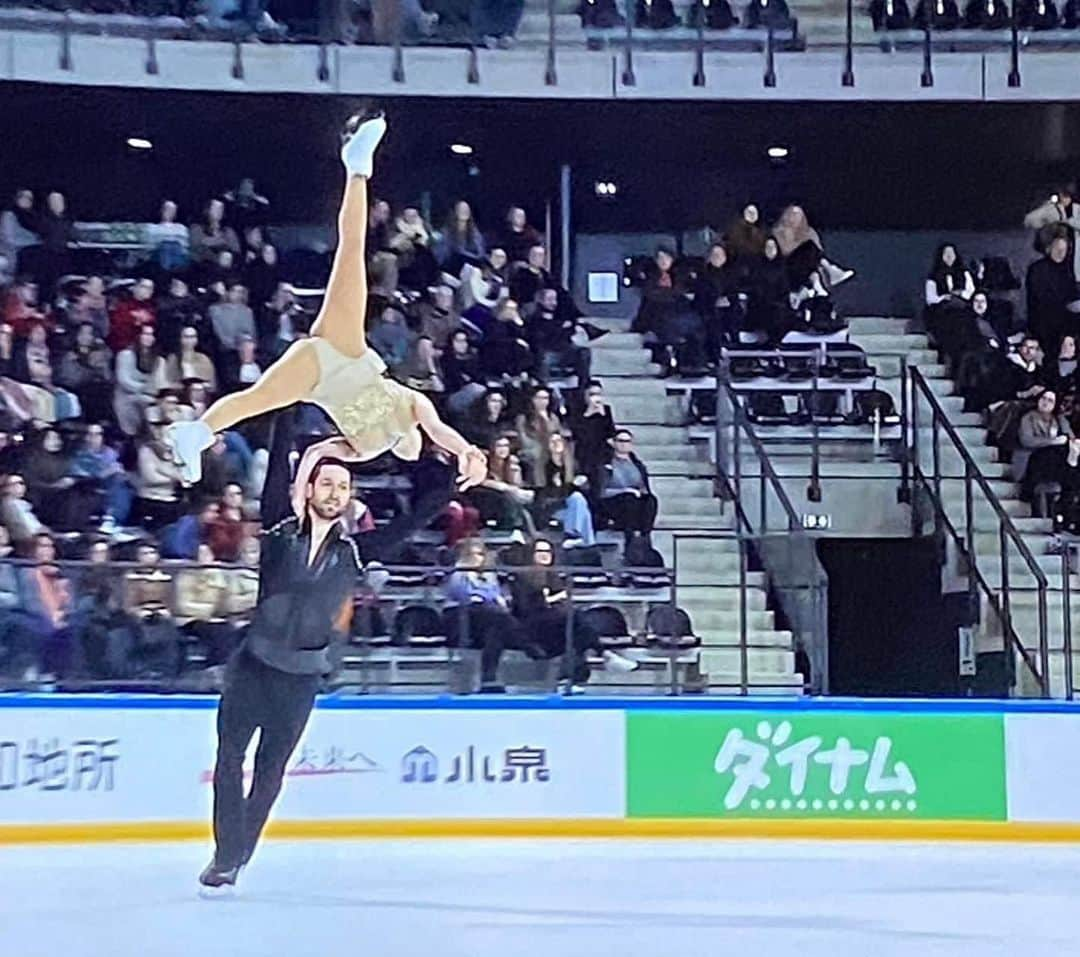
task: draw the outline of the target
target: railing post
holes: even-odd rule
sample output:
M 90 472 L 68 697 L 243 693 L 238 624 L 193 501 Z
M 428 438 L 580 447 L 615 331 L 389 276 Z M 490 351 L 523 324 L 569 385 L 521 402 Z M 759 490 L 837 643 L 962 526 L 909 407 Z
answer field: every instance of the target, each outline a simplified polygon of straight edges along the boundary
M 670 605 L 672 610 L 671 621 L 676 621 L 676 610 L 678 606 L 678 550 L 680 537 L 677 533 L 673 535 L 672 546 L 672 563 L 671 578 L 669 587 Z M 677 671 L 680 646 L 677 635 L 672 635 L 676 640 L 674 646 L 668 649 L 670 692 L 671 696 L 678 696 L 680 692 Z
M 747 541 L 741 529 L 737 534 L 739 549 L 739 606 L 740 690 L 743 696 L 748 695 L 748 668 L 747 577 Z
M 567 676 L 564 694 L 569 695 L 573 694 L 574 676 L 574 670 L 573 665 L 576 652 L 574 645 L 574 580 L 572 572 L 566 576 L 567 608 L 563 669 Z
M 853 0 L 846 0 L 846 25 L 844 70 L 842 76 L 842 86 L 848 88 L 856 86 L 853 69 Z
M 1051 697 L 1051 679 L 1049 659 L 1048 628 L 1047 585 L 1040 581 L 1038 585 L 1039 653 L 1041 673 L 1040 682 L 1044 699 Z
M 1065 657 L 1064 668 L 1066 686 L 1065 691 L 1067 700 L 1073 700 L 1074 696 L 1073 651 L 1072 646 L 1071 619 L 1071 584 L 1070 580 L 1071 566 L 1071 545 L 1066 542 L 1062 552 L 1062 599 L 1063 653 Z
M 775 69 L 774 34 L 771 18 L 767 24 L 766 63 L 766 69 L 763 80 L 763 85 L 767 88 L 775 88 L 777 84 Z
M 1016 0 L 1011 4 L 1010 29 L 1011 33 L 1010 56 L 1010 69 L 1007 81 L 1008 87 L 1017 88 L 1021 87 L 1020 60 L 1020 52 L 1019 31 Z
M 704 87 L 706 83 L 704 64 L 704 21 L 705 17 L 703 8 L 698 7 L 697 33 L 695 51 L 695 70 L 692 82 L 695 87 Z
M 545 75 L 545 86 L 557 86 L 556 53 L 556 23 L 555 0 L 548 0 L 548 13 L 549 29 L 547 59 Z
M 932 461 L 934 489 L 935 496 L 938 502 L 942 502 L 941 491 L 941 477 L 939 416 L 936 408 L 933 408 L 931 419 L 932 447 Z
M 998 528 L 999 538 L 1001 582 L 1001 621 L 1003 633 L 1003 643 L 1007 668 L 1010 656 L 1014 654 L 1012 643 L 1012 634 L 1010 588 L 1010 579 L 1008 563 L 1008 538 L 1004 524 L 999 519 Z M 1010 666 L 1009 673 L 1013 671 Z
M 934 20 L 936 13 L 935 0 L 926 0 L 926 6 L 927 14 L 924 27 L 923 69 L 920 80 L 922 88 L 928 88 L 933 87 L 934 81 L 932 66 L 932 37 Z
M 811 429 L 812 433 L 811 454 L 811 473 L 806 495 L 809 502 L 819 503 L 822 499 L 822 492 L 820 474 L 820 432 L 818 417 L 815 413 L 818 406 L 818 380 L 820 353 L 815 353 L 813 368 L 813 377 L 811 385 Z
M 973 477 L 969 463 L 965 462 L 964 469 L 965 521 L 965 536 L 966 560 L 968 572 L 968 594 L 973 599 L 977 594 L 977 585 L 974 506 L 973 501 Z
M 626 45 L 624 57 L 624 69 L 622 75 L 622 86 L 632 87 L 636 85 L 636 79 L 633 66 L 633 20 L 636 14 L 634 0 L 625 0 L 626 13 L 625 17 L 626 27 Z
M 898 501 L 903 504 L 912 502 L 911 489 L 911 441 L 910 430 L 911 426 L 909 409 L 910 401 L 909 391 L 911 386 L 905 355 L 900 357 L 901 389 L 900 394 L 901 414 L 901 484 L 898 493 Z

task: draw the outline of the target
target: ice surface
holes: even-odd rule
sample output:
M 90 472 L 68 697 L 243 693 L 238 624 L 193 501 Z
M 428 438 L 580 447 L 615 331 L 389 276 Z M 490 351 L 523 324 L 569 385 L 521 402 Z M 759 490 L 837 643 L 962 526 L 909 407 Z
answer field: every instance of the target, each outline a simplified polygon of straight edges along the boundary
M 1080 954 L 1075 925 L 1080 908 L 1080 848 L 1069 846 L 698 841 L 445 841 L 265 842 L 230 899 L 201 900 L 195 878 L 210 855 L 206 847 L 192 844 L 0 847 L 0 952 L 7 957 L 181 957 L 339 957 L 725 957 L 936 957 L 1051 957 Z

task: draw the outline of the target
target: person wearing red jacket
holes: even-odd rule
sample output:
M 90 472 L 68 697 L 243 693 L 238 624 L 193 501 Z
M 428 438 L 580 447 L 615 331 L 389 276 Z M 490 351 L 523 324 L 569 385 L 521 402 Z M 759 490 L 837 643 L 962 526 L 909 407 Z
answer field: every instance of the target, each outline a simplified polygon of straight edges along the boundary
M 130 297 L 121 300 L 111 311 L 108 344 L 115 353 L 130 347 L 136 342 L 140 329 L 147 325 L 154 326 L 156 321 L 156 310 L 153 302 L 154 284 L 151 279 L 143 278 L 138 280 L 132 288 Z

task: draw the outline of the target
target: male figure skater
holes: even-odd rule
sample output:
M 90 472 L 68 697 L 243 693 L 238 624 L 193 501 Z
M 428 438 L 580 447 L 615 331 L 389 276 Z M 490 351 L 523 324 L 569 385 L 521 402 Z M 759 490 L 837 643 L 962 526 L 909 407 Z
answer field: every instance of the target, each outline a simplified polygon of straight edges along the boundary
M 200 884 L 213 888 L 235 884 L 239 870 L 249 860 L 281 788 L 288 760 L 302 735 L 323 677 L 331 672 L 331 642 L 344 638 L 350 624 L 354 591 L 364 556 L 391 561 L 393 550 L 405 544 L 412 533 L 434 519 L 450 498 L 451 479 L 448 469 L 445 487 L 425 490 L 416 509 L 382 529 L 348 537 L 340 521 L 352 501 L 351 473 L 340 459 L 320 457 L 311 468 L 303 490 L 289 488 L 293 409 L 278 413 L 262 503 L 264 531 L 259 572 L 259 600 L 245 640 L 228 665 L 217 718 L 218 749 L 213 781 L 215 855 L 200 877 Z M 250 792 L 244 797 L 242 763 L 255 729 L 261 729 Z

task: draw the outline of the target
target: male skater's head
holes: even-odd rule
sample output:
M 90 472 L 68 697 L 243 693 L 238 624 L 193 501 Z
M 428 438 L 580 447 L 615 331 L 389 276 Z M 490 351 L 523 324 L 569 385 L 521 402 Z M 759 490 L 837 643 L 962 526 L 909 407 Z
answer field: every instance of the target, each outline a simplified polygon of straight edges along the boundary
M 352 495 L 351 473 L 343 461 L 332 457 L 324 457 L 316 463 L 306 489 L 306 501 L 310 518 L 317 518 L 323 521 L 333 521 L 341 517 L 349 506 Z

